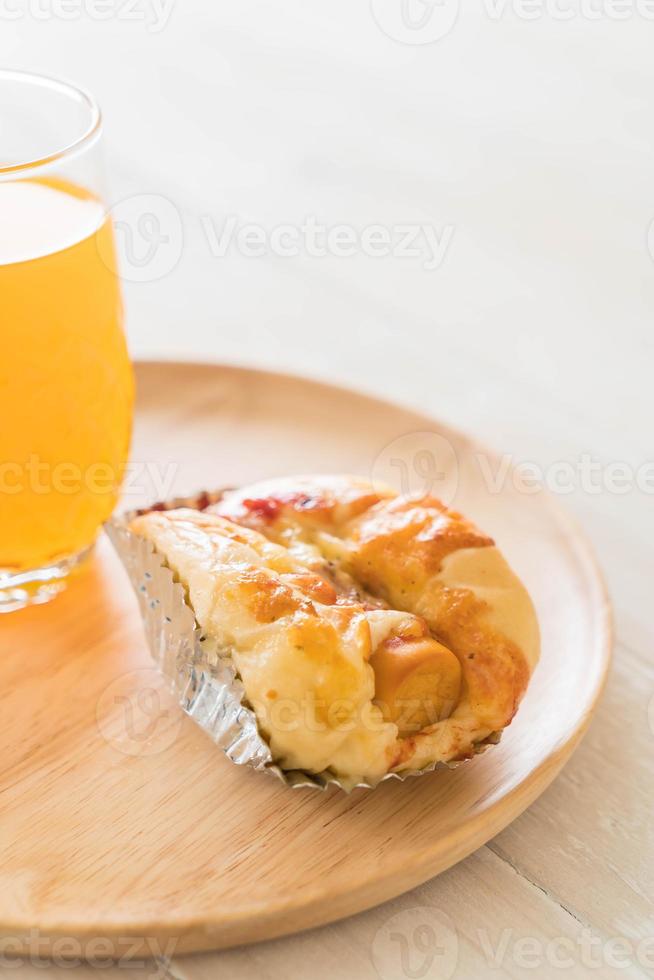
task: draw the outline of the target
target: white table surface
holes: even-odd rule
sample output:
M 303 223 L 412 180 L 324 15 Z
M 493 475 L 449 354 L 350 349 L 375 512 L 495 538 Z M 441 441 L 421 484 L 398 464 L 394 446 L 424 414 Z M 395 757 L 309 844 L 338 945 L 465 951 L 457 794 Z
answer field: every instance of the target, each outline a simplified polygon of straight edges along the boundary
M 539 6 L 472 0 L 443 38 L 421 44 L 457 10 L 446 0 L 432 10 L 413 0 L 426 25 L 402 28 L 400 0 L 266 0 L 164 0 L 165 24 L 155 0 L 139 0 L 130 15 L 124 0 L 109 0 L 109 19 L 97 20 L 92 0 L 17 2 L 0 5 L 1 62 L 72 78 L 93 90 L 105 109 L 107 161 L 113 202 L 147 194 L 116 212 L 129 222 L 142 211 L 155 212 L 169 241 L 150 267 L 130 266 L 125 287 L 130 345 L 136 356 L 221 360 L 262 365 L 347 383 L 428 410 L 520 460 L 537 462 L 553 480 L 552 464 L 590 457 L 599 465 L 592 487 L 576 476 L 562 500 L 593 540 L 615 604 L 617 643 L 612 679 L 590 732 L 558 780 L 520 819 L 466 861 L 415 891 L 356 918 L 294 937 L 218 954 L 105 971 L 79 966 L 54 972 L 83 980 L 94 976 L 210 978 L 340 978 L 654 977 L 654 721 L 653 604 L 654 478 L 642 466 L 654 458 L 653 332 L 654 260 L 648 249 L 648 229 L 654 214 L 654 27 L 646 3 L 552 2 Z M 228 216 L 270 230 L 281 224 L 297 226 L 309 215 L 326 226 L 426 224 L 451 236 L 441 265 L 424 269 L 424 257 L 243 255 L 231 247 L 223 257 L 212 255 L 205 229 L 221 230 Z M 455 956 L 425 960 L 406 929 L 409 958 L 391 957 L 377 970 L 373 955 L 375 937 L 396 913 L 425 906 L 445 910 L 457 927 Z M 51 971 L 26 962 L 13 971 L 15 977 L 43 977 Z M 626 490 L 619 492 L 615 463 L 628 464 Z

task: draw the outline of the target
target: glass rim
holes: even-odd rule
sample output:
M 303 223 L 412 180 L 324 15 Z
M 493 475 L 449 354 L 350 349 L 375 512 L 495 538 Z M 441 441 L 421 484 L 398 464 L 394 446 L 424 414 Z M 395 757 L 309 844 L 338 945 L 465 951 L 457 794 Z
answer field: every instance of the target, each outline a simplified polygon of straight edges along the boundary
M 79 136 L 65 146 L 43 156 L 8 165 L 0 165 L 0 177 L 41 168 L 66 159 L 92 144 L 100 134 L 102 127 L 102 115 L 98 103 L 88 91 L 72 83 L 46 75 L 29 71 L 6 69 L 0 69 L 0 90 L 4 82 L 14 82 L 40 86 L 53 92 L 65 95 L 79 103 L 85 105 L 89 111 L 89 121 Z

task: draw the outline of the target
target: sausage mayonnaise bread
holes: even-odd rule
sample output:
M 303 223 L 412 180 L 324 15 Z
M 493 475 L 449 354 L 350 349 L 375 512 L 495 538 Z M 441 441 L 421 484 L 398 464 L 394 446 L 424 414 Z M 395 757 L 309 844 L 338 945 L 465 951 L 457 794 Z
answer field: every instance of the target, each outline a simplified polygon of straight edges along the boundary
M 403 496 L 350 476 L 306 476 L 269 481 L 228 492 L 207 510 L 180 509 L 147 513 L 132 520 L 131 530 L 150 539 L 183 585 L 201 631 L 214 642 L 221 656 L 231 657 L 274 759 L 282 769 L 334 773 L 344 785 L 378 782 L 387 773 L 421 769 L 435 762 L 452 762 L 472 756 L 478 746 L 511 723 L 539 656 L 538 625 L 530 597 L 489 537 L 431 496 Z

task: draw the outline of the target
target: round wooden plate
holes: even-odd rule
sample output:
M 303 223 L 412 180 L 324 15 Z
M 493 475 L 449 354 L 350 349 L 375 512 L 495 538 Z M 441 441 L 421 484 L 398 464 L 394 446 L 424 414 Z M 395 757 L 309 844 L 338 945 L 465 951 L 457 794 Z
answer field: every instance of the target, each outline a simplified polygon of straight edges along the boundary
M 506 826 L 544 790 L 568 758 L 586 728 L 605 679 L 610 653 L 609 607 L 602 581 L 584 538 L 543 492 L 529 493 L 506 466 L 462 436 L 421 415 L 349 391 L 293 377 L 225 366 L 137 363 L 138 397 L 133 457 L 124 504 L 287 473 L 349 471 L 416 489 L 428 485 L 494 535 L 534 597 L 542 628 L 542 659 L 517 717 L 500 744 L 462 767 L 347 795 L 340 791 L 290 790 L 264 774 L 232 765 L 170 700 L 148 655 L 129 581 L 105 538 L 100 541 L 90 566 L 53 603 L 0 617 L 0 838 L 4 843 L 0 874 L 0 933 L 16 951 L 35 945 L 67 955 L 98 936 L 110 939 L 113 951 L 178 952 L 217 948 L 276 936 L 346 916 L 395 896 L 459 861 Z

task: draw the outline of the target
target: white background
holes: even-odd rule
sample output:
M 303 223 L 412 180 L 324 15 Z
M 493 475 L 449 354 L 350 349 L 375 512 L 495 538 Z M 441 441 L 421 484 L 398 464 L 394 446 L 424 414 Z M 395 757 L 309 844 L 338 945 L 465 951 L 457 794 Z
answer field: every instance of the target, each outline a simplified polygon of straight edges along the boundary
M 166 0 L 164 15 L 152 0 L 106 2 L 101 20 L 92 0 L 65 0 L 63 7 L 44 0 L 0 0 L 0 54 L 3 65 L 66 76 L 92 90 L 104 109 L 106 158 L 112 204 L 135 195 L 158 196 L 162 231 L 171 231 L 174 267 L 160 278 L 125 282 L 128 334 L 134 355 L 223 360 L 276 367 L 351 384 L 420 407 L 520 460 L 549 465 L 589 454 L 604 466 L 625 461 L 635 470 L 654 458 L 653 332 L 654 260 L 648 248 L 648 228 L 654 216 L 654 4 L 563 0 L 526 5 L 470 0 L 445 36 L 424 44 L 437 18 L 457 13 L 452 0 L 435 6 L 425 28 L 398 29 L 400 0 L 372 0 L 382 31 L 367 0 Z M 619 643 L 613 679 L 598 719 L 572 763 L 542 800 L 487 848 L 415 894 L 344 924 L 247 951 L 175 964 L 176 973 L 195 978 L 217 976 L 304 977 L 309 956 L 312 976 L 376 977 L 370 946 L 376 929 L 397 911 L 431 903 L 499 931 L 508 925 L 519 937 L 575 935 L 588 924 L 601 939 L 652 937 L 651 788 L 654 731 L 646 713 L 654 690 L 651 625 L 654 522 L 654 486 L 618 493 L 601 478 L 598 493 L 575 485 L 564 501 L 593 539 L 615 600 Z M 210 219 L 218 233 L 229 215 L 269 230 L 280 224 L 300 225 L 308 214 L 326 226 L 425 224 L 452 232 L 443 263 L 435 270 L 424 269 L 424 257 L 247 256 L 232 247 L 223 258 L 212 255 L 202 222 Z M 499 972 L 491 969 L 472 930 L 460 947 L 457 976 L 533 976 L 510 951 Z M 615 975 L 577 963 L 573 971 L 548 965 L 538 976 Z M 631 957 L 628 976 L 650 975 Z M 429 14 L 421 0 L 412 0 L 412 15 Z

